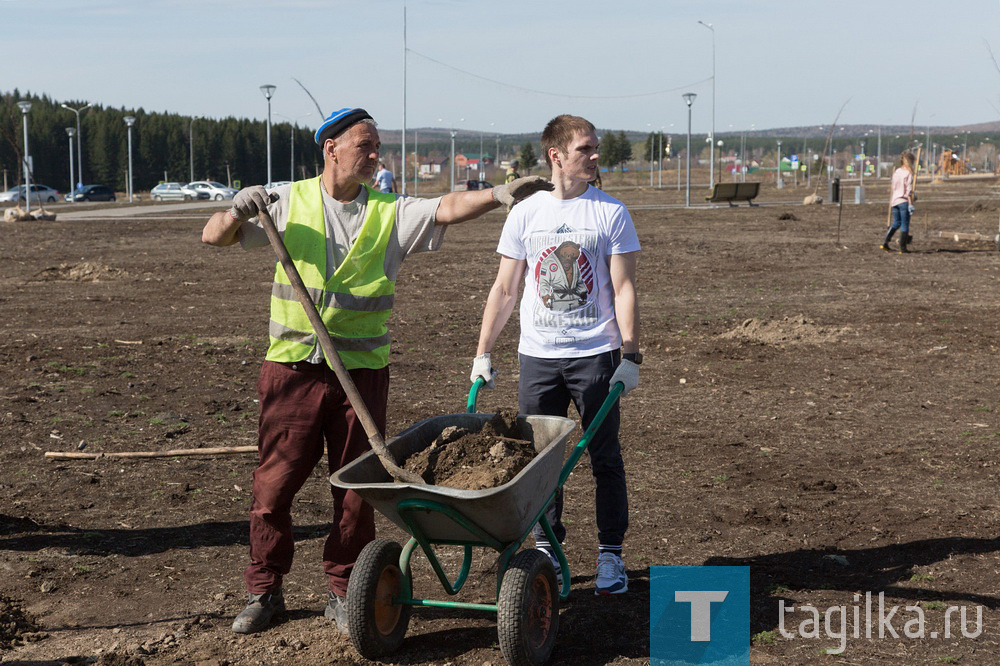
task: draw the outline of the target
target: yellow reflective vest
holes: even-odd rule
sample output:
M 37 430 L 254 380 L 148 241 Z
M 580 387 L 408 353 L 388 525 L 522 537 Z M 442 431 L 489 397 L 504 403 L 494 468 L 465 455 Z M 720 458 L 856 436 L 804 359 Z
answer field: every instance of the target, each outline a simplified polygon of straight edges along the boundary
M 378 192 L 367 186 L 368 192 L 367 212 L 361 231 L 342 262 L 327 280 L 327 241 L 321 182 L 319 177 L 294 183 L 291 188 L 284 243 L 347 369 L 364 368 L 378 369 L 388 366 L 390 337 L 387 327 L 393 304 L 395 283 L 385 275 L 386 248 L 395 222 L 396 194 Z M 294 362 L 307 359 L 314 353 L 318 340 L 282 266 L 279 261 L 276 265 L 271 298 L 269 333 L 271 343 L 265 359 L 280 362 Z

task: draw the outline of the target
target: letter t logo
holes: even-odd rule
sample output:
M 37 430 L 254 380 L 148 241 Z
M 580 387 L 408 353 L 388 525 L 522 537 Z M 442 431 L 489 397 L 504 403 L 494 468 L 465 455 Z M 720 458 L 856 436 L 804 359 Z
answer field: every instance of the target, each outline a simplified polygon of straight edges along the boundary
M 703 642 L 711 640 L 711 602 L 723 602 L 728 595 L 728 591 L 686 591 L 676 590 L 674 602 L 687 602 L 691 604 L 691 641 L 699 641 Z

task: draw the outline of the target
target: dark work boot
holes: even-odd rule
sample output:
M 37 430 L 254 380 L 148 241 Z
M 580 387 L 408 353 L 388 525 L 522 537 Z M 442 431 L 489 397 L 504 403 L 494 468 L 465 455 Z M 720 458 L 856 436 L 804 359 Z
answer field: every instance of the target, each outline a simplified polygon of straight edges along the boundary
M 890 241 L 896 229 L 890 229 L 887 233 L 884 239 L 882 244 L 880 245 L 880 249 L 887 252 L 891 251 L 890 245 Z
M 254 633 L 261 631 L 269 626 L 276 612 L 284 612 L 285 608 L 282 591 L 279 589 L 268 593 L 257 594 L 249 593 L 248 602 L 244 610 L 238 614 L 233 623 L 232 632 L 245 634 Z
M 909 253 L 908 247 L 907 247 L 911 239 L 910 235 L 907 233 L 900 233 L 899 246 L 900 246 L 899 253 L 902 254 Z

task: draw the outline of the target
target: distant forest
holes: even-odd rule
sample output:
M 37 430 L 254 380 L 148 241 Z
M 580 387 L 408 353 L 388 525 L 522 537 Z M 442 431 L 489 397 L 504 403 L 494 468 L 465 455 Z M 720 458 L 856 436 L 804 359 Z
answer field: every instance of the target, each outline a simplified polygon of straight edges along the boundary
M 75 174 L 77 181 L 106 184 L 124 192 L 128 165 L 127 127 L 123 119 L 130 114 L 136 118 L 132 131 L 134 191 L 148 190 L 162 180 L 188 182 L 191 168 L 191 143 L 189 132 L 193 129 L 194 180 L 209 179 L 227 183 L 227 169 L 232 180 L 240 180 L 244 184 L 266 182 L 266 122 L 232 118 L 220 120 L 195 118 L 173 114 L 111 108 L 94 105 L 80 114 L 83 175 Z M 48 97 L 24 97 L 16 91 L 0 96 L 0 168 L 5 169 L 10 188 L 18 182 L 23 146 L 23 119 L 17 102 L 27 98 L 33 104 L 28 117 L 29 149 L 33 164 L 32 180 L 66 192 L 69 181 L 69 137 L 65 128 L 76 126 L 76 115 Z M 290 148 L 294 130 L 289 123 L 272 123 L 272 179 L 289 180 L 291 165 Z M 320 157 L 310 128 L 300 128 L 294 132 L 297 179 L 302 177 L 302 168 L 311 177 Z M 67 101 L 66 105 L 78 109 L 87 103 Z

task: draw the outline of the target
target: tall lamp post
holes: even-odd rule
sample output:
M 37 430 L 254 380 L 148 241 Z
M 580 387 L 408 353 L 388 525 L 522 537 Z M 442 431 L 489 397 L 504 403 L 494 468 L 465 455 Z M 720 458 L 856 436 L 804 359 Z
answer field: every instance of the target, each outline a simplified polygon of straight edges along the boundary
M 135 121 L 135 116 L 125 116 L 123 119 L 127 126 L 128 165 L 128 178 L 127 189 L 128 197 L 130 204 L 133 200 L 133 194 L 134 190 L 133 186 L 132 137 L 132 127 Z
M 691 127 L 692 113 L 691 109 L 693 101 L 697 97 L 696 93 L 689 92 L 682 95 L 688 107 L 688 126 L 687 139 L 686 162 L 686 179 L 685 202 L 685 207 L 690 207 L 691 155 Z
M 88 104 L 78 109 L 75 109 L 63 103 L 61 107 L 71 111 L 76 115 L 76 131 L 77 153 L 77 167 L 79 182 L 83 183 L 84 180 L 83 171 L 81 146 L 82 142 L 82 134 L 80 124 L 80 115 L 83 111 L 92 106 L 92 104 Z
M 295 182 L 295 174 L 294 169 L 295 165 L 294 156 L 294 139 L 297 128 L 297 120 L 310 116 L 312 112 L 310 112 L 293 119 L 285 115 L 276 113 L 274 115 L 284 118 L 289 121 L 292 125 L 290 139 L 291 165 L 291 172 L 290 181 Z
M 712 34 L 712 125 L 711 129 L 712 143 L 710 159 L 710 181 L 709 188 L 713 187 L 715 183 L 714 170 L 714 147 L 715 125 L 716 73 L 716 60 L 715 35 L 713 25 L 699 20 L 698 23 L 710 30 Z
M 267 118 L 266 133 L 267 177 L 267 184 L 270 186 L 272 179 L 271 127 L 271 99 L 277 86 L 270 84 L 260 85 L 261 91 L 267 100 L 268 114 Z
M 190 161 L 189 182 L 194 182 L 193 143 L 193 124 L 194 120 L 200 118 L 200 116 L 191 116 L 189 123 L 189 151 Z
M 451 146 L 451 153 L 449 165 L 451 190 L 454 192 L 456 167 L 454 163 L 455 159 L 455 138 L 457 135 L 457 129 L 450 129 Z M 437 122 L 439 123 L 443 123 L 443 119 L 438 117 Z M 458 123 L 464 122 L 464 118 L 459 118 Z
M 860 143 L 861 148 L 860 159 L 860 185 L 863 189 L 864 185 L 864 173 L 866 165 L 866 160 L 865 147 L 866 143 L 863 139 Z
M 456 168 L 454 163 L 455 157 L 455 138 L 457 134 L 457 130 L 450 130 L 450 139 L 451 137 L 450 146 L 450 191 L 454 191 L 455 187 L 455 170 Z
M 69 197 L 71 202 L 76 202 L 72 195 L 75 188 L 74 161 L 73 148 L 75 132 L 75 128 L 71 127 L 67 127 L 65 130 L 68 136 L 68 150 L 70 173 Z
M 26 211 L 30 213 L 30 196 L 31 192 L 30 185 L 30 164 L 28 134 L 28 114 L 32 107 L 32 102 L 28 101 L 21 101 L 17 103 L 23 115 L 23 143 L 24 147 L 23 162 L 23 167 L 25 178 L 25 187 Z
M 723 141 L 719 139 L 717 143 L 719 156 L 720 165 L 719 163 L 720 177 L 720 183 L 722 179 L 721 172 L 722 174 L 722 164 L 721 166 L 722 155 Z
M 776 170 L 776 188 L 780 190 L 784 186 L 780 171 L 782 158 L 781 149 L 782 140 L 777 140 L 777 147 Z

